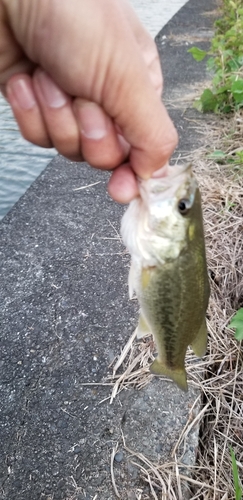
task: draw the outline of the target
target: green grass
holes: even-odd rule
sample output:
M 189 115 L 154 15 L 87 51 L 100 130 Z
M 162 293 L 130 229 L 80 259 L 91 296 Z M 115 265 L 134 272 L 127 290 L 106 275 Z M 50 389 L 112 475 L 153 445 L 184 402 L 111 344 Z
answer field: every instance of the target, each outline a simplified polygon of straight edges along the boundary
M 230 448 L 231 457 L 232 461 L 232 467 L 234 483 L 235 491 L 235 500 L 241 500 L 242 498 L 243 493 L 240 484 L 239 473 L 237 464 L 234 452 L 232 448 Z

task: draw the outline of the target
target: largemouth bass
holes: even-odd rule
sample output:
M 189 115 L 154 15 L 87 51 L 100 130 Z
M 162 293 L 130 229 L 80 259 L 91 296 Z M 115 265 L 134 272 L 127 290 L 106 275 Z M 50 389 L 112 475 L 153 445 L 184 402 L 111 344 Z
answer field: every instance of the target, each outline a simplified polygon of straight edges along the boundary
M 191 165 L 168 167 L 168 176 L 139 181 L 140 196 L 131 202 L 122 219 L 121 232 L 123 240 L 131 255 L 132 260 L 129 276 L 129 294 L 131 298 L 135 291 L 141 308 L 136 337 L 140 338 L 148 333 L 152 333 L 157 347 L 158 355 L 150 367 L 152 374 L 169 376 L 182 390 L 188 390 L 185 366 L 185 355 L 189 344 L 198 357 L 205 355 L 207 343 L 207 333 L 205 316 L 210 293 L 207 272 L 200 193 Z

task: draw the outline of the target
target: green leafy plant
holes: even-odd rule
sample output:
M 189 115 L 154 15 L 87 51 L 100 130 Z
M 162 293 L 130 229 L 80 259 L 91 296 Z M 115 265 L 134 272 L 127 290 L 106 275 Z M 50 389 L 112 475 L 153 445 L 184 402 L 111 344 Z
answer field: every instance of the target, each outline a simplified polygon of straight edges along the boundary
M 234 316 L 228 326 L 231 328 L 235 329 L 235 338 L 239 341 L 243 340 L 243 308 L 240 308 Z
M 243 164 L 243 150 L 229 152 L 227 153 L 221 150 L 214 150 L 214 151 L 208 154 L 207 157 L 208 158 L 215 161 L 219 164 L 227 164 L 232 166 L 233 167 L 237 167 L 238 169 L 242 168 Z
M 211 46 L 209 51 L 205 51 L 197 47 L 193 47 L 188 50 L 197 61 L 201 61 L 208 56 L 207 66 L 213 73 L 212 88 L 205 89 L 199 99 L 196 100 L 195 106 L 199 111 L 206 112 L 222 112 L 226 113 L 243 107 L 243 11 L 242 0 L 223 0 L 222 17 L 215 22 L 215 34 L 211 42 Z
M 236 461 L 235 455 L 233 449 L 230 447 L 231 458 L 232 462 L 232 467 L 234 483 L 235 491 L 235 500 L 241 500 L 242 498 L 243 492 L 240 485 L 239 474 L 238 467 Z

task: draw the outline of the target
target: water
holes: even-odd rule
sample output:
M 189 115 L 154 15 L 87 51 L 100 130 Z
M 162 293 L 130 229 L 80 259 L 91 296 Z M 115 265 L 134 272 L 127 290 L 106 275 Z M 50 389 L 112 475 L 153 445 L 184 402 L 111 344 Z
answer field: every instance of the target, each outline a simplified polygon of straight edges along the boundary
M 22 138 L 19 132 L 10 108 L 0 94 L 0 219 L 4 216 L 56 154 L 55 149 L 46 149 L 40 148 L 29 143 Z M 159 0 L 130 0 L 140 19 L 153 37 L 154 37 L 169 20 L 186 2 L 186 0 Z
M 11 110 L 2 96 L 0 96 L 0 187 L 0 218 L 2 218 L 14 204 L 46 166 L 49 162 L 56 154 L 55 149 L 46 149 L 35 146 L 23 139 L 19 132 L 18 127 L 16 123 Z

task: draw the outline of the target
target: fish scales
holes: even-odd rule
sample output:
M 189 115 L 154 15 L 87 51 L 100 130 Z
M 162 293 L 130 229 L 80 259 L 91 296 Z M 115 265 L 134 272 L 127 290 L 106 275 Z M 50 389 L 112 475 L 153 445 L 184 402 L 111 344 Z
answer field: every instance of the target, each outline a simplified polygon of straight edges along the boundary
M 200 194 L 190 166 L 182 167 L 170 167 L 168 177 L 164 179 L 151 179 L 147 181 L 140 181 L 140 197 L 131 203 L 122 220 L 122 235 L 125 243 L 130 251 L 132 259 L 129 281 L 130 295 L 135 291 L 141 308 L 138 329 L 138 338 L 147 333 L 152 333 L 158 350 L 158 356 L 150 368 L 152 372 L 158 375 L 166 375 L 173 379 L 181 389 L 188 390 L 184 364 L 187 347 L 191 345 L 196 355 L 202 356 L 206 349 L 207 335 L 205 317 L 209 295 Z

